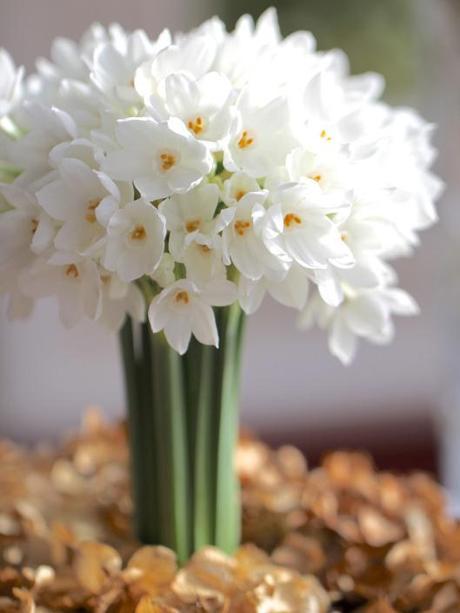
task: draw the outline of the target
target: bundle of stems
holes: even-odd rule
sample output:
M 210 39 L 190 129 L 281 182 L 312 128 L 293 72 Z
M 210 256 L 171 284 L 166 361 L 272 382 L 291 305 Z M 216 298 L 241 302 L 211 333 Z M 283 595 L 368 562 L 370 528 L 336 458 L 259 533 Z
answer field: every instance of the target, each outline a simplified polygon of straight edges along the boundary
M 127 319 L 120 333 L 122 354 L 125 376 L 133 491 L 135 532 L 141 542 L 165 545 L 175 550 L 180 561 L 185 562 L 192 553 L 205 545 L 214 545 L 230 553 L 239 545 L 241 517 L 239 487 L 235 471 L 234 457 L 238 433 L 238 399 L 241 351 L 244 323 L 244 316 L 238 304 L 228 307 L 215 308 L 215 312 L 220 341 L 219 348 L 203 345 L 193 338 L 186 353 L 182 357 L 170 347 L 162 333 L 153 334 L 148 323 L 139 324 Z

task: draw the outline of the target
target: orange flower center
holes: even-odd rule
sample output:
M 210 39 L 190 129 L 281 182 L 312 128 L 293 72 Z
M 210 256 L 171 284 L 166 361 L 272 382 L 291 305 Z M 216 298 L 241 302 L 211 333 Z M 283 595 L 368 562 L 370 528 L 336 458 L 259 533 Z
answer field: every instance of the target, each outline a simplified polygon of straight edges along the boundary
M 250 229 L 252 225 L 251 221 L 247 220 L 237 220 L 234 224 L 234 228 L 236 232 L 239 236 L 244 236 L 246 232 Z
M 138 241 L 143 240 L 146 238 L 146 231 L 143 225 L 136 225 L 134 229 L 132 231 L 130 235 L 130 239 Z
M 201 224 L 201 220 L 199 219 L 194 219 L 187 221 L 185 225 L 186 230 L 189 234 L 199 229 Z
M 85 218 L 87 222 L 92 223 L 96 222 L 95 208 L 96 209 L 100 203 L 102 199 L 95 198 L 88 201 Z
M 80 275 L 77 266 L 74 264 L 70 264 L 65 270 L 65 275 L 70 278 L 75 279 L 79 278 Z
M 179 304 L 179 303 L 188 304 L 190 300 L 188 292 L 184 290 L 180 290 L 182 291 L 178 291 L 175 295 L 175 302 Z
M 302 221 L 302 220 L 299 215 L 298 215 L 294 213 L 289 213 L 285 215 L 284 220 L 284 227 L 286 228 L 290 228 L 293 226 L 297 225 L 301 225 Z
M 240 190 L 236 192 L 235 197 L 236 201 L 240 201 L 246 194 L 247 193 L 243 190 Z
M 165 152 L 160 154 L 160 166 L 162 171 L 168 171 L 173 167 L 174 167 L 177 161 L 175 156 L 174 155 L 170 153 Z
M 204 121 L 203 117 L 199 116 L 198 116 L 193 119 L 189 120 L 187 124 L 188 129 L 192 132 L 197 136 L 203 132 L 204 128 Z
M 241 134 L 240 138 L 238 141 L 238 147 L 241 149 L 245 149 L 249 147 L 254 143 L 254 139 L 253 138 L 248 136 L 248 132 L 247 130 L 243 130 Z

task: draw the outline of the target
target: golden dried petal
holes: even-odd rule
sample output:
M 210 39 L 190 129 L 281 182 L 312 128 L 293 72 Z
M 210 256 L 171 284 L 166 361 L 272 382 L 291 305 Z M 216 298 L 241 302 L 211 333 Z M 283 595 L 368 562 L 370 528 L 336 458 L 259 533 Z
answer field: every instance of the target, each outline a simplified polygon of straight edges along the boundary
M 327 560 L 326 555 L 320 542 L 315 538 L 297 533 L 292 533 L 286 536 L 282 545 L 274 550 L 272 554 L 272 558 L 275 563 L 292 568 L 303 574 L 318 573 L 326 564 Z
M 276 453 L 276 458 L 284 475 L 289 479 L 300 479 L 306 475 L 308 469 L 306 460 L 303 454 L 297 449 L 295 447 L 286 445 L 279 448 Z
M 179 613 L 179 609 L 155 602 L 150 596 L 145 596 L 140 600 L 135 609 L 135 613 Z
M 121 567 L 121 559 L 117 551 L 110 546 L 100 543 L 87 541 L 78 545 L 75 555 L 73 568 L 80 585 L 89 591 L 96 594 L 100 592 L 109 577 L 120 571 Z
M 144 546 L 135 552 L 128 562 L 128 569 L 135 569 L 140 571 L 140 575 L 131 584 L 132 587 L 139 591 L 153 596 L 162 592 L 171 584 L 175 577 L 177 570 L 177 561 L 175 553 L 171 550 L 165 547 L 159 546 Z
M 14 596 L 20 601 L 21 605 L 21 613 L 36 613 L 36 608 L 34 600 L 32 595 L 29 591 L 24 589 L 14 588 L 13 591 Z
M 172 586 L 172 591 L 188 604 L 199 598 L 214 598 L 221 606 L 225 601 L 226 597 L 231 593 L 235 567 L 235 561 L 214 547 L 206 547 L 195 554 L 184 568 L 178 573 Z
M 376 510 L 371 507 L 361 507 L 358 513 L 358 521 L 360 529 L 365 541 L 370 545 L 376 547 L 380 547 L 396 541 L 400 539 L 404 536 L 404 529 L 398 524 L 389 520 Z

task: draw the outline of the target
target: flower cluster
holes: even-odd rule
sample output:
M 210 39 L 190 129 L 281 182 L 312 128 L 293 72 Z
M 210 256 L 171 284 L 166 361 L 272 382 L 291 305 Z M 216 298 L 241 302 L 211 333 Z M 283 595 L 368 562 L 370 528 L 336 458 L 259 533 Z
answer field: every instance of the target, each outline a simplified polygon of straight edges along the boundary
M 28 315 L 37 297 L 56 295 L 63 324 L 71 326 L 84 316 L 99 320 L 116 331 L 127 314 L 142 321 L 147 312 L 153 331 L 163 330 L 170 344 L 181 353 L 186 351 L 192 333 L 201 343 L 219 345 L 213 308 L 238 302 L 248 315 L 257 310 L 267 293 L 279 302 L 297 310 L 302 328 L 315 322 L 328 330 L 330 350 L 345 363 L 353 357 L 358 336 L 380 343 L 392 338 L 392 314 L 409 315 L 418 310 L 412 298 L 395 286 L 396 276 L 387 261 L 410 253 L 418 241 L 417 233 L 437 220 L 433 203 L 441 191 L 441 182 L 429 170 L 435 153 L 429 142 L 432 128 L 410 109 L 392 109 L 379 100 L 384 84 L 377 74 L 350 76 L 346 57 L 341 51 L 317 52 L 312 34 L 300 31 L 281 39 L 274 10 L 268 10 L 255 23 L 244 15 L 230 34 L 216 17 L 191 32 L 174 36 L 166 29 L 153 41 L 141 30 L 129 33 L 118 26 L 93 25 L 78 44 L 60 37 L 52 44 L 51 61 L 39 59 L 36 73 L 25 80 L 4 50 L 0 57 L 0 290 L 9 294 L 9 312 L 14 318 Z

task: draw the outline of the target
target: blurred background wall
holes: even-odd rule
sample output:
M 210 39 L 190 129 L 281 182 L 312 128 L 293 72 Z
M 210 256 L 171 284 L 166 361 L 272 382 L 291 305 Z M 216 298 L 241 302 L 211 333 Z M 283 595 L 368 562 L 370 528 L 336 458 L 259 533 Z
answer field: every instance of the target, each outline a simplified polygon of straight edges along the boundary
M 383 465 L 436 467 L 436 424 L 449 424 L 443 431 L 460 431 L 460 424 L 450 407 L 456 404 L 455 395 L 448 397 L 444 390 L 455 388 L 457 345 L 453 342 L 459 322 L 455 315 L 458 303 L 455 280 L 457 267 L 456 209 L 460 190 L 459 155 L 460 42 L 458 37 L 460 17 L 456 0 L 346 0 L 286 0 L 269 3 L 257 0 L 108 0 L 69 2 L 50 0 L 0 0 L 0 45 L 9 49 L 17 61 L 31 70 L 35 56 L 47 55 L 51 40 L 56 34 L 78 38 L 91 21 L 118 21 L 128 28 L 142 27 L 153 36 L 165 26 L 182 30 L 199 24 L 205 18 L 218 13 L 230 26 L 243 11 L 257 15 L 270 4 L 278 5 L 284 35 L 295 29 L 311 29 L 317 37 L 319 48 L 342 47 L 350 55 L 353 72 L 376 70 L 386 74 L 388 100 L 393 103 L 415 105 L 429 120 L 439 124 L 435 142 L 441 150 L 437 169 L 450 186 L 440 206 L 442 223 L 424 235 L 417 257 L 397 263 L 402 286 L 409 290 L 423 307 L 420 318 L 398 320 L 395 343 L 385 348 L 362 345 L 355 363 L 346 369 L 328 354 L 325 338 L 318 332 L 304 334 L 296 331 L 293 312 L 267 301 L 259 313 L 250 319 L 245 358 L 242 406 L 245 423 L 271 440 L 293 440 L 314 456 L 332 445 L 370 447 Z M 68 333 L 59 326 L 54 301 L 46 300 L 39 305 L 32 319 L 25 323 L 10 323 L 0 315 L 0 433 L 22 440 L 49 438 L 78 423 L 83 408 L 90 403 L 102 405 L 109 415 L 121 415 L 123 406 L 121 372 L 115 340 L 93 323 L 83 324 Z M 445 467 L 455 464 L 451 452 L 445 454 Z M 446 418 L 439 421 L 441 407 Z

